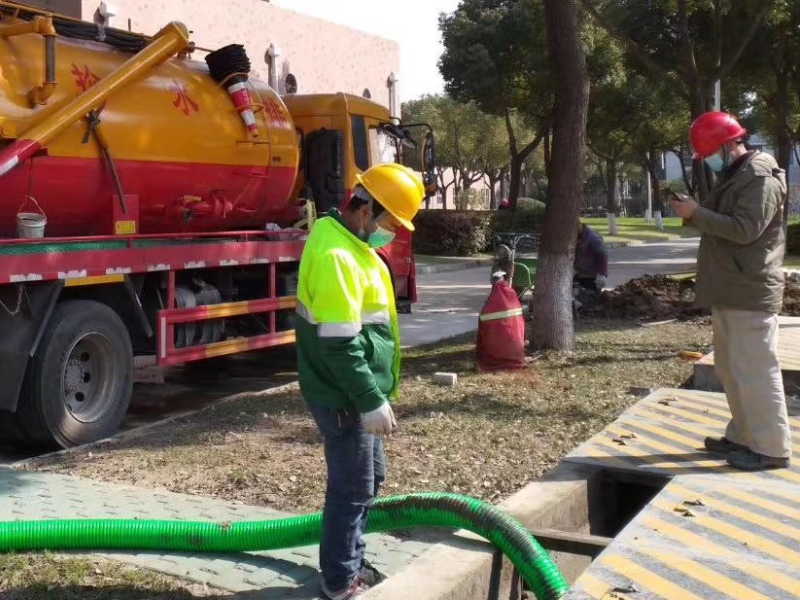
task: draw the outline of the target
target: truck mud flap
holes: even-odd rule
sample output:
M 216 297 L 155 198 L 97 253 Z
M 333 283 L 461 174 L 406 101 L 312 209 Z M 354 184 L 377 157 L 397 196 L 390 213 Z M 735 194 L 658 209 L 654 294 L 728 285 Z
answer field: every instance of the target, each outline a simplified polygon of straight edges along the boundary
M 62 281 L 48 283 L 7 285 L 0 287 L 0 362 L 2 366 L 3 384 L 0 388 L 0 410 L 10 412 L 16 411 L 23 382 L 29 359 L 33 356 L 63 287 Z

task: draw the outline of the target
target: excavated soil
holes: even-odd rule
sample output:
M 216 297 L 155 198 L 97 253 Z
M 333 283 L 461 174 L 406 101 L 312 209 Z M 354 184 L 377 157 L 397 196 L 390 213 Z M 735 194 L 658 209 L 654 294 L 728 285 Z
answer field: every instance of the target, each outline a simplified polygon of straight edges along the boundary
M 708 311 L 695 307 L 695 280 L 690 278 L 678 279 L 662 275 L 644 275 L 612 290 L 602 292 L 599 296 L 584 302 L 578 312 L 583 316 L 618 319 L 633 319 L 643 321 L 654 321 L 675 319 L 683 321 L 701 319 L 708 316 Z M 787 277 L 782 315 L 800 316 L 800 273 L 790 273 Z

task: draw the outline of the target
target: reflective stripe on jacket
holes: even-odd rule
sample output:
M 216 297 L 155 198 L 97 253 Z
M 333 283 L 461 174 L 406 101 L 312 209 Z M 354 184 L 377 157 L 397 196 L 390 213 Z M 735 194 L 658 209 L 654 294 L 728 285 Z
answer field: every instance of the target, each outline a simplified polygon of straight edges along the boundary
M 388 269 L 376 252 L 350 232 L 342 222 L 338 211 L 332 211 L 329 215 L 317 221 L 305 246 L 300 266 L 296 325 L 299 379 L 304 398 L 313 403 L 336 408 L 354 408 L 362 413 L 375 409 L 395 393 L 399 380 L 400 352 L 399 329 L 392 282 Z

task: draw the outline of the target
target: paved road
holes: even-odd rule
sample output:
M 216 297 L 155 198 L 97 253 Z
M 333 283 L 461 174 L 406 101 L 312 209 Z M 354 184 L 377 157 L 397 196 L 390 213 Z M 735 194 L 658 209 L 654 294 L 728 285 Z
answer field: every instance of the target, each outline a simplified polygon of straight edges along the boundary
M 432 343 L 475 330 L 477 326 L 477 317 L 489 291 L 489 266 L 446 273 L 423 274 L 418 277 L 419 303 L 415 305 L 413 314 L 400 316 L 404 346 L 415 346 Z M 673 273 L 694 270 L 699 238 L 686 238 L 677 241 L 654 243 L 609 250 L 609 286 L 615 287 L 633 278 L 646 274 Z
M 609 274 L 608 287 L 615 287 L 632 279 L 647 274 L 658 274 L 694 271 L 696 263 L 696 256 L 700 238 L 684 238 L 684 239 L 668 242 L 646 244 L 622 248 L 613 249 L 609 250 Z

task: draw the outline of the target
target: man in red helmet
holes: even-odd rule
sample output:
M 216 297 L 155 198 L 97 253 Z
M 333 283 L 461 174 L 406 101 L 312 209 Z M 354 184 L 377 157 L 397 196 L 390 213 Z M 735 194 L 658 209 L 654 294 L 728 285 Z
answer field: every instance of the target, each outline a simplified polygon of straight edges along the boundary
M 713 111 L 700 116 L 692 125 L 690 135 L 696 158 L 703 159 L 718 178 L 707 201 L 700 205 L 689 197 L 674 198 L 672 204 L 676 214 L 702 233 L 698 260 L 697 303 L 712 310 L 716 370 L 726 392 L 732 416 L 723 438 L 705 438 L 705 448 L 712 452 L 725 454 L 730 465 L 740 469 L 753 470 L 788 467 L 791 455 L 790 430 L 781 372 L 777 357 L 778 315 L 782 307 L 784 280 L 782 266 L 785 249 L 783 206 L 787 190 L 785 173 L 770 154 L 748 150 L 745 145 L 746 131 L 732 115 Z

